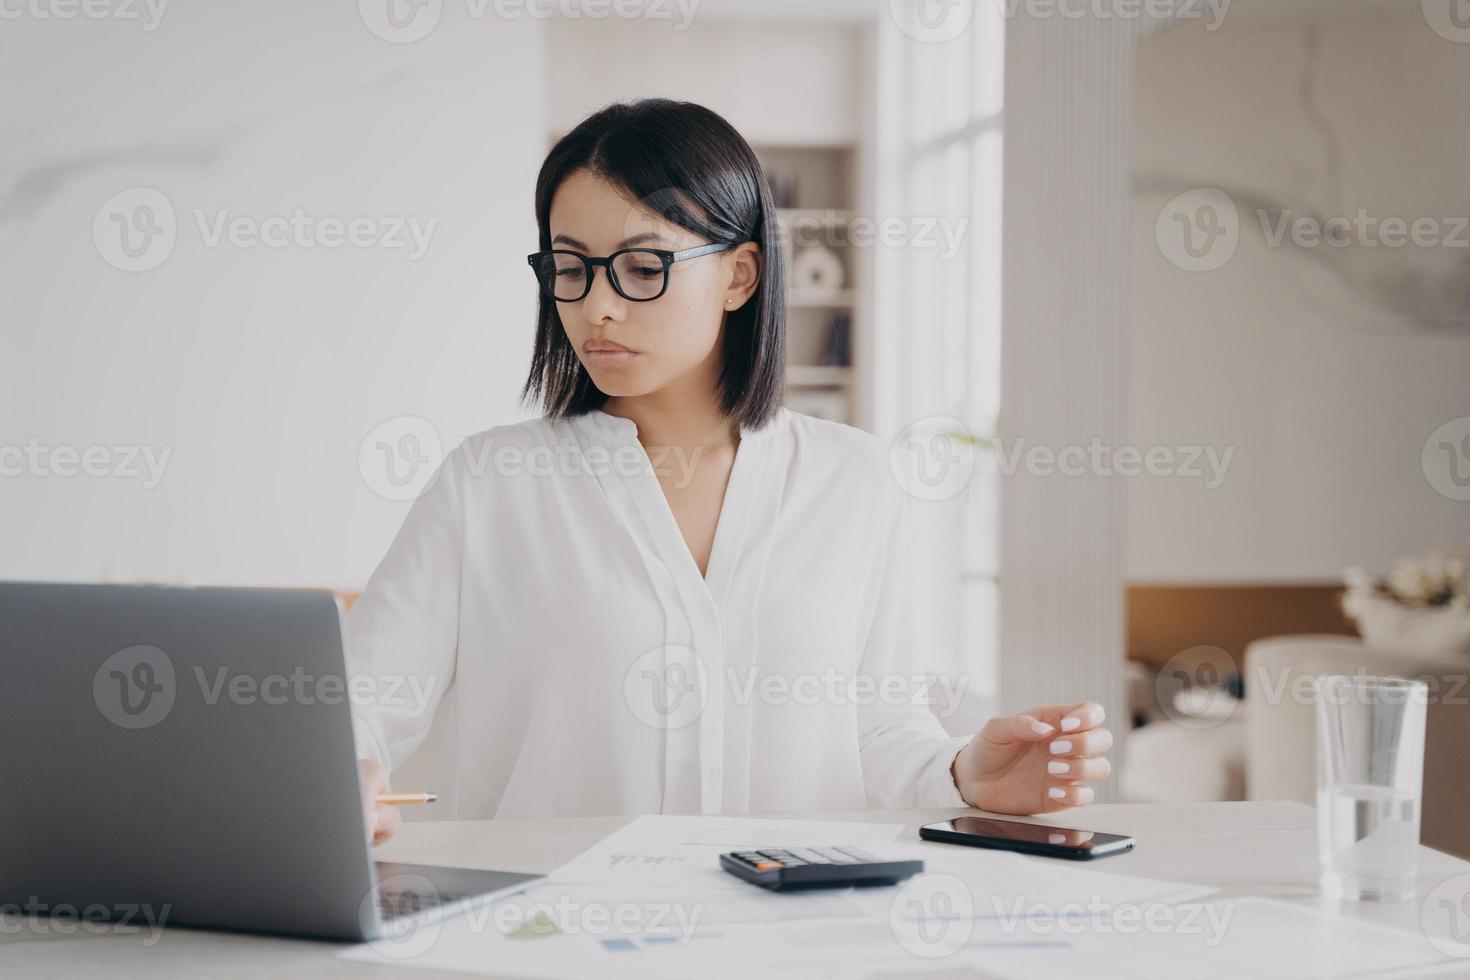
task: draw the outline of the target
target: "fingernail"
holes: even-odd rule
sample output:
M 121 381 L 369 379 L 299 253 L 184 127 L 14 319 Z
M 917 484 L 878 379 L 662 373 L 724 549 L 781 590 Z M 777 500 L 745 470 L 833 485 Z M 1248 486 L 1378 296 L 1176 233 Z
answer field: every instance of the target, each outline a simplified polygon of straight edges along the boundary
M 1081 726 L 1081 720 L 1074 716 L 1069 716 L 1061 720 L 1060 725 L 1062 731 L 1066 732 L 1074 730 Z
M 1049 751 L 1053 754 L 1062 754 L 1072 751 L 1072 744 L 1070 740 L 1058 740 L 1051 743 Z
M 1053 727 L 1038 720 L 1032 720 L 1031 727 L 1036 733 L 1044 735 L 1049 734 L 1053 731 Z
M 1063 799 L 1065 795 L 1065 790 L 1059 787 L 1053 787 L 1048 790 L 1048 796 L 1053 799 Z
M 1054 775 L 1064 775 L 1068 773 L 1070 767 L 1068 763 L 1061 761 L 1052 761 L 1048 763 L 1048 773 Z

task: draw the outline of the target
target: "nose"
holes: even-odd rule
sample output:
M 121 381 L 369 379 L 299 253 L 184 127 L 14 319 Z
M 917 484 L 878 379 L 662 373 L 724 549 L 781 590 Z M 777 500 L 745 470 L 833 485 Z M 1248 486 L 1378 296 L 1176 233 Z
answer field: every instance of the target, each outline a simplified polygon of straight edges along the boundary
M 626 311 L 626 301 L 613 289 L 608 277 L 608 270 L 603 267 L 593 267 L 590 290 L 581 302 L 583 316 L 590 322 L 596 323 L 607 319 L 621 320 Z

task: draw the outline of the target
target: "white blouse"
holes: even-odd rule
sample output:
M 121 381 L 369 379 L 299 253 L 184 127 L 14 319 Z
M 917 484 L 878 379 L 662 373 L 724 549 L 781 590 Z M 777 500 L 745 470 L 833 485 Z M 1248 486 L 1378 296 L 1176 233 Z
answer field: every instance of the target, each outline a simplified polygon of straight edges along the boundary
M 353 704 L 359 751 L 393 769 L 423 741 L 435 710 L 450 708 L 439 790 L 447 815 L 461 819 L 659 813 L 726 813 L 964 805 L 949 768 L 968 737 L 949 737 L 915 690 L 915 661 L 905 644 L 910 559 L 907 508 L 877 439 L 861 430 L 781 409 L 763 429 L 742 429 L 705 576 L 700 575 L 653 468 L 681 466 L 680 459 L 649 460 L 632 421 L 599 410 L 568 420 L 540 419 L 493 428 L 468 439 L 446 457 L 347 618 L 349 672 L 378 694 Z

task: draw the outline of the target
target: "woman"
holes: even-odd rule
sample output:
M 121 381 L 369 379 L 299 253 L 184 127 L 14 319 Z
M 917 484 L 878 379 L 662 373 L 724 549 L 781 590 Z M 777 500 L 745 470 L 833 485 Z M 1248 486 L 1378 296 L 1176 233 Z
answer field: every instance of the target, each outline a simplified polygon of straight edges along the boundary
M 427 691 L 425 698 L 385 697 L 355 709 L 369 836 L 382 842 L 399 826 L 395 809 L 371 801 L 388 787 L 387 773 L 422 741 L 436 709 L 449 703 L 447 808 L 462 818 L 662 812 L 726 813 L 970 805 L 1002 813 L 1042 813 L 1087 803 L 1109 770 L 1102 707 L 1088 701 L 991 719 L 975 737 L 949 737 L 913 692 L 904 643 L 906 508 L 875 439 L 856 429 L 790 412 L 779 404 L 784 362 L 783 264 L 769 191 L 752 150 L 723 118 L 695 104 L 650 100 L 610 106 L 584 121 L 551 149 L 534 195 L 541 248 L 527 259 L 542 291 L 535 350 L 524 396 L 538 398 L 546 416 L 474 435 L 446 458 L 347 619 L 353 673 L 373 677 L 376 691 Z

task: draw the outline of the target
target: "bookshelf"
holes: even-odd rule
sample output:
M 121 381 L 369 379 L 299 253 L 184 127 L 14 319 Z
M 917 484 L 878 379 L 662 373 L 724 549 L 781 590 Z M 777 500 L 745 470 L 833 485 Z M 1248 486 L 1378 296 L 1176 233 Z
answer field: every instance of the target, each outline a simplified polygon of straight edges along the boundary
M 855 209 L 857 146 L 848 144 L 813 146 L 755 144 L 755 148 L 775 200 L 785 259 L 787 310 L 786 404 L 794 410 L 847 423 L 856 423 L 854 347 L 855 320 L 860 292 L 861 263 L 856 260 L 851 233 Z

